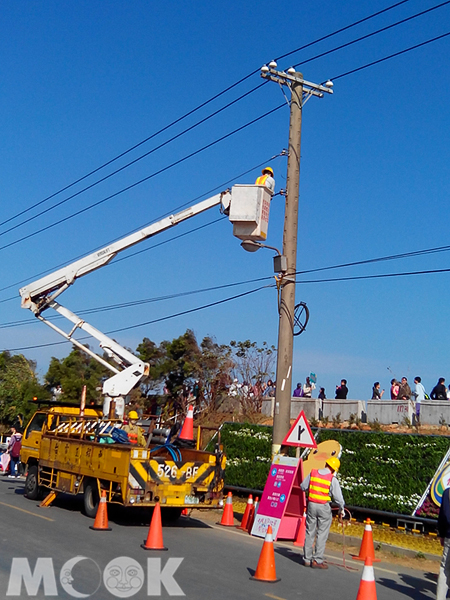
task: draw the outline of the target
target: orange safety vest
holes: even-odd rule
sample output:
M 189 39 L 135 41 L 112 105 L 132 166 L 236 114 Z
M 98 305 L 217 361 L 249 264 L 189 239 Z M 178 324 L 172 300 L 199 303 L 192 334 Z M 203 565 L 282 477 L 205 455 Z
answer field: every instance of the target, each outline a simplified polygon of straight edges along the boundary
M 334 474 L 330 472 L 327 474 L 320 474 L 317 469 L 313 469 L 310 474 L 309 495 L 309 501 L 321 504 L 325 504 L 331 501 L 331 498 L 329 494 L 331 483 Z
M 138 433 L 136 432 L 127 431 L 128 438 L 131 444 L 137 445 L 138 441 Z
M 265 185 L 265 183 L 269 175 L 265 174 L 258 177 L 255 183 L 255 185 Z

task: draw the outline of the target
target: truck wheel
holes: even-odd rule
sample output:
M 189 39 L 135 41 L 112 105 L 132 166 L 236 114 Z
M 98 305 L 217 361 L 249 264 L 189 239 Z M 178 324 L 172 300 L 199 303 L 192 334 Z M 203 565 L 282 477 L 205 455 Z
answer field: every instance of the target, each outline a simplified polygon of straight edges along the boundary
M 41 488 L 38 484 L 38 465 L 33 465 L 28 468 L 25 484 L 25 495 L 29 500 L 34 500 L 38 499 L 41 495 Z
M 182 510 L 182 508 L 170 507 L 167 508 L 162 508 L 161 512 L 162 520 L 166 523 L 174 523 L 180 518 Z
M 90 481 L 84 485 L 84 511 L 85 515 L 91 518 L 95 518 L 99 502 L 99 496 L 97 482 L 95 481 Z

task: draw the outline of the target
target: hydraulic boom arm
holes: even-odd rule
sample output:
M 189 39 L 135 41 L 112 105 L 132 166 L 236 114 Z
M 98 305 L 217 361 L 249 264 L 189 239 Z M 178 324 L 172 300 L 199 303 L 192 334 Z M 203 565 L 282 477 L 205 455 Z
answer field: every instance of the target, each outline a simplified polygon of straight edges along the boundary
M 118 417 L 123 415 L 123 402 L 117 401 L 125 396 L 144 377 L 148 375 L 149 365 L 121 346 L 116 342 L 86 322 L 68 309 L 60 305 L 55 299 L 80 277 L 89 273 L 109 263 L 118 253 L 213 207 L 221 204 L 226 209 L 230 208 L 231 192 L 227 190 L 178 213 L 167 217 L 62 268 L 20 289 L 21 306 L 32 311 L 36 317 L 113 372 L 113 376 L 103 383 L 103 392 L 106 396 L 104 410 L 108 412 L 111 398 L 115 398 Z M 73 337 L 74 333 L 79 327 L 98 340 L 102 349 L 118 364 L 120 368 L 115 367 Z M 43 317 L 41 313 L 50 307 L 73 323 L 71 331 L 67 333 Z

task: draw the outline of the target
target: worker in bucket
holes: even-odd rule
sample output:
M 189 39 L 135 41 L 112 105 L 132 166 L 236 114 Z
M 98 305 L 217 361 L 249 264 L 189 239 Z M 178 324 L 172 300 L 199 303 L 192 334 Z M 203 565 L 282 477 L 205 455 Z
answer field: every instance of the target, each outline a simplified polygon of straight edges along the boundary
M 308 492 L 308 501 L 306 519 L 306 527 L 304 551 L 304 564 L 313 568 L 328 569 L 328 565 L 324 560 L 325 547 L 332 521 L 331 498 L 339 505 L 339 517 L 344 518 L 344 500 L 339 482 L 335 476 L 341 464 L 337 457 L 331 457 L 326 460 L 325 468 L 313 469 L 301 484 L 301 489 Z
M 272 167 L 265 167 L 262 171 L 262 175 L 256 179 L 255 185 L 262 185 L 268 188 L 273 195 L 275 188 L 275 181 L 273 176 L 274 174 Z
M 124 425 L 123 429 L 128 435 L 129 440 L 132 445 L 146 446 L 146 442 L 142 428 L 137 425 L 139 417 L 136 411 L 133 410 L 128 413 L 128 424 Z

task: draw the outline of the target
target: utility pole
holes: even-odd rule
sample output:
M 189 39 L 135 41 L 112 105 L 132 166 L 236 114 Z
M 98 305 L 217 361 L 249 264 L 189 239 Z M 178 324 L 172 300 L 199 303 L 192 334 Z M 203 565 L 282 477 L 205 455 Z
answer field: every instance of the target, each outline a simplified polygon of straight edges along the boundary
M 290 427 L 290 412 L 292 385 L 293 341 L 297 247 L 300 163 L 302 112 L 303 106 L 312 95 L 322 97 L 326 93 L 332 93 L 333 82 L 329 81 L 323 86 L 305 81 L 302 74 L 291 68 L 286 72 L 275 71 L 277 64 L 273 61 L 267 66 L 262 66 L 261 77 L 289 87 L 291 91 L 289 139 L 286 196 L 283 241 L 283 254 L 287 259 L 287 271 L 282 275 L 279 308 L 279 325 L 277 355 L 276 386 L 272 445 L 272 455 L 278 454 L 282 442 Z

